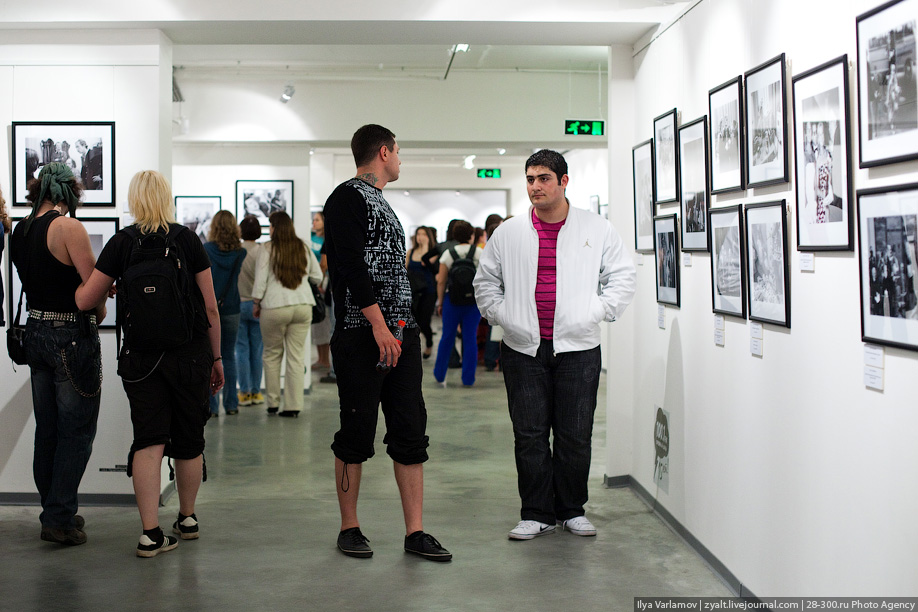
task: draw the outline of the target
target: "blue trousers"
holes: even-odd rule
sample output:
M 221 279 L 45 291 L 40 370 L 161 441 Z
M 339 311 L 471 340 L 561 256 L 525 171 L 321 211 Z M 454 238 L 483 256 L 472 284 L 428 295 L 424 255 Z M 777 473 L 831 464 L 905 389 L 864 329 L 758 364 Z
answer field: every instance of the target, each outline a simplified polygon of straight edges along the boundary
M 235 351 L 237 339 L 237 334 L 240 322 L 240 314 L 225 315 L 220 314 L 221 336 L 221 353 L 223 364 L 225 383 L 221 392 L 210 396 L 210 413 L 219 414 L 219 394 L 223 395 L 223 406 L 226 411 L 236 410 L 238 406 L 238 397 L 236 391 L 236 360 Z
M 502 343 L 501 360 L 514 435 L 519 494 L 521 498 L 521 519 L 538 521 L 549 524 L 584 515 L 584 505 L 588 498 L 587 484 L 591 460 L 591 439 L 601 366 L 600 348 L 555 354 L 552 341 L 543 339 L 535 357 L 518 352 Z M 553 435 L 553 449 L 550 439 Z
M 442 319 L 442 333 L 438 348 L 434 369 L 434 377 L 439 382 L 444 382 L 447 371 L 450 355 L 455 342 L 460 323 L 463 331 L 462 338 L 462 371 L 461 378 L 464 385 L 469 386 L 474 385 L 478 354 L 476 332 L 481 316 L 476 304 L 457 306 L 452 304 L 447 293 L 443 300 Z
M 263 367 L 263 343 L 259 320 L 253 317 L 253 301 L 242 301 L 238 332 L 235 349 L 239 388 L 242 393 L 255 393 L 261 391 L 261 386 Z

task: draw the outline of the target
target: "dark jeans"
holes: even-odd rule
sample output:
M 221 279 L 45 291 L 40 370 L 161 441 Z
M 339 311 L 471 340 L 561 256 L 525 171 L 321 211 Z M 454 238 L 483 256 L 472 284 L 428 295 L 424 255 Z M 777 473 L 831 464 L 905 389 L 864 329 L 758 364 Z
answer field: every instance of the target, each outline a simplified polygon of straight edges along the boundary
M 95 326 L 86 337 L 81 332 L 78 324 L 29 319 L 27 323 L 26 346 L 31 375 L 33 406 L 36 422 L 33 474 L 43 509 L 39 519 L 44 527 L 74 528 L 73 518 L 78 509 L 78 489 L 92 450 L 99 411 L 102 374 L 100 340 Z
M 501 363 L 508 395 L 509 410 L 514 432 L 519 494 L 521 498 L 521 519 L 538 521 L 549 524 L 584 515 L 584 505 L 588 498 L 587 484 L 591 460 L 591 438 L 601 366 L 600 349 L 554 354 L 552 341 L 543 339 L 534 358 L 501 344 Z M 553 437 L 554 448 L 549 444 L 550 433 Z
M 225 383 L 221 392 L 210 397 L 210 412 L 215 415 L 219 413 L 219 395 L 222 394 L 224 410 L 229 411 L 238 409 L 238 396 L 236 390 L 236 379 L 237 375 L 235 350 L 237 341 L 237 335 L 240 323 L 240 314 L 225 315 L 220 314 L 221 334 L 221 353 L 224 371 Z
M 433 333 L 431 325 L 432 317 L 436 307 L 437 294 L 435 292 L 421 293 L 420 292 L 413 295 L 412 310 L 421 332 L 425 338 L 425 347 L 430 349 L 433 345 Z

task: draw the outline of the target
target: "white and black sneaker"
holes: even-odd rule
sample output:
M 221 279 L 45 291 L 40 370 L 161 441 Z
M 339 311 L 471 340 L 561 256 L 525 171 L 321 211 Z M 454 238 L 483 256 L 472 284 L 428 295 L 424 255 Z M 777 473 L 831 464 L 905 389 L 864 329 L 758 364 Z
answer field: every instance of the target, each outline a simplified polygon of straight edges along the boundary
M 595 526 L 584 516 L 581 516 L 562 521 L 558 521 L 558 525 L 561 527 L 562 531 L 567 530 L 573 534 L 579 536 L 586 536 L 584 537 L 596 536 L 597 532 Z
M 185 516 L 179 513 L 177 519 L 173 525 L 173 533 L 180 535 L 181 539 L 186 540 L 199 539 L 199 527 L 194 513 L 189 516 Z
M 509 539 L 518 540 L 529 540 L 537 537 L 555 532 L 555 525 L 547 524 L 533 520 L 521 520 L 515 528 L 510 531 L 508 535 Z
M 177 538 L 164 535 L 161 529 L 156 528 L 158 533 L 153 533 L 153 538 L 149 535 L 152 530 L 145 531 L 141 536 L 137 548 L 136 553 L 138 557 L 151 558 L 162 552 L 166 552 L 175 549 L 178 544 Z

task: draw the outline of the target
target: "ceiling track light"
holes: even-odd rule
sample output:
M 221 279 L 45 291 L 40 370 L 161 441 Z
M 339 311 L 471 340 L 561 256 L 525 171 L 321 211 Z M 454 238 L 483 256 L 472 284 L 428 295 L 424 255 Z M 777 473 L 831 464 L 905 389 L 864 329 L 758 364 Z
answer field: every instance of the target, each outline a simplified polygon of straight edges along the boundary
M 468 52 L 469 48 L 469 44 L 461 43 L 453 46 L 449 63 L 443 78 L 444 82 L 446 80 L 453 62 L 457 53 L 461 52 L 463 53 Z
M 477 156 L 473 154 L 467 156 L 464 158 L 463 167 L 466 169 L 474 169 L 475 167 L 474 161 Z
M 295 87 L 292 85 L 286 85 L 280 98 L 281 102 L 286 104 L 293 96 L 295 92 Z

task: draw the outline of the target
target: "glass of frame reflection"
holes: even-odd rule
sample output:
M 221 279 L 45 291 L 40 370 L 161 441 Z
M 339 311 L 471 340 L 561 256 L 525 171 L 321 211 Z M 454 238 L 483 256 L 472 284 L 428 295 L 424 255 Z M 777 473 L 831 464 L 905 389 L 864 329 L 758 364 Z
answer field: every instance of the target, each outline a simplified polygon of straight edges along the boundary
M 654 216 L 654 241 L 656 272 L 656 286 L 657 302 L 671 305 L 680 306 L 680 289 L 678 249 L 678 223 L 677 214 Z
M 653 218 L 655 211 L 654 196 L 655 190 L 653 156 L 654 147 L 652 138 L 633 147 L 632 151 L 633 163 L 633 179 L 635 238 L 635 249 L 640 252 L 653 252 Z
M 740 191 L 745 187 L 745 165 L 744 161 L 745 145 L 743 125 L 744 118 L 743 76 L 738 76 L 733 79 L 709 91 L 709 110 L 710 124 L 709 151 L 711 182 L 711 193 L 716 194 Z
M 678 154 L 677 131 L 678 120 L 677 108 L 671 110 L 659 116 L 654 119 L 654 149 L 655 203 L 659 204 L 663 203 L 676 202 L 679 196 Z
M 744 229 L 742 204 L 727 207 L 711 209 L 709 213 L 709 223 L 711 238 L 712 301 L 713 312 L 746 318 L 746 278 Z
M 707 129 L 707 117 L 702 117 L 680 127 L 678 131 L 679 161 L 679 168 L 681 191 L 682 251 L 709 251 L 709 240 L 707 226 L 709 202 L 708 186 Z
M 752 320 L 779 325 L 790 328 L 790 294 L 787 237 L 787 224 L 786 201 L 779 201 L 745 205 L 745 215 L 746 261 L 748 284 L 748 317 Z
M 752 69 L 745 74 L 745 101 L 746 167 L 747 189 L 789 182 L 788 162 L 786 91 L 786 72 L 784 53 Z

